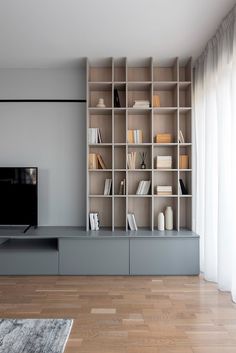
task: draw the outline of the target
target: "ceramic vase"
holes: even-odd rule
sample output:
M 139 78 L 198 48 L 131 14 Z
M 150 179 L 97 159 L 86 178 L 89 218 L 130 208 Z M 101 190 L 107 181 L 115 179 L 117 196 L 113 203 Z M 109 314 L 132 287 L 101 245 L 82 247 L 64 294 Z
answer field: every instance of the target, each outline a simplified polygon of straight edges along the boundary
M 163 212 L 160 212 L 158 215 L 158 230 L 163 231 L 164 231 L 164 227 L 165 219 Z
M 104 101 L 104 99 L 103 98 L 99 98 L 98 101 L 97 106 L 95 107 L 101 108 L 105 108 L 106 107 Z
M 171 206 L 167 206 L 165 212 L 165 226 L 166 230 L 173 230 L 173 211 Z

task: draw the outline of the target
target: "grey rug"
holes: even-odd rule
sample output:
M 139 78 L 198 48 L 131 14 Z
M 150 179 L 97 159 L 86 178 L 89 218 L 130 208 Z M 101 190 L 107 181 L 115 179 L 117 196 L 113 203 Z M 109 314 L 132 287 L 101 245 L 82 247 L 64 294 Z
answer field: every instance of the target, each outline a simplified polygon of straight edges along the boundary
M 74 320 L 60 319 L 24 319 L 20 320 L 0 319 L 0 353 L 60 353 L 64 352 L 65 346 Z

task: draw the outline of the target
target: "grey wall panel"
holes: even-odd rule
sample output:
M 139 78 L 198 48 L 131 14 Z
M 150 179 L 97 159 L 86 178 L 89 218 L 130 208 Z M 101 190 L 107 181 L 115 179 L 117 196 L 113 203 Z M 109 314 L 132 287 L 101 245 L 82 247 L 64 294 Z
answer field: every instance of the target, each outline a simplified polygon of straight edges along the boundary
M 156 238 L 154 239 L 130 239 L 130 272 L 134 275 L 195 275 L 199 274 L 199 238 L 183 238 L 175 239 L 165 238 L 160 239 Z
M 63 275 L 125 275 L 129 274 L 129 239 L 90 239 L 86 240 L 68 239 L 59 239 L 59 250 L 60 254 L 59 265 L 59 272 Z
M 54 251 L 14 251 L 10 251 L 0 252 L 0 275 L 58 275 L 58 252 Z

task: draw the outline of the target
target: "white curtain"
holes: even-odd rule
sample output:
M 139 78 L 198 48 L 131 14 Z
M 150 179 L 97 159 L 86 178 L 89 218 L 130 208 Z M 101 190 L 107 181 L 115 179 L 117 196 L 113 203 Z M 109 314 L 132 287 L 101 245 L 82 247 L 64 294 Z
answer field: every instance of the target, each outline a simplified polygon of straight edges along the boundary
M 205 50 L 197 61 L 195 68 L 194 99 L 194 123 L 195 145 L 194 158 L 196 171 L 193 184 L 194 192 L 194 229 L 200 236 L 201 259 L 200 264 L 206 280 L 217 282 L 220 290 L 231 291 L 233 300 L 236 301 L 236 8 L 235 6 L 222 23 L 216 34 L 209 42 Z

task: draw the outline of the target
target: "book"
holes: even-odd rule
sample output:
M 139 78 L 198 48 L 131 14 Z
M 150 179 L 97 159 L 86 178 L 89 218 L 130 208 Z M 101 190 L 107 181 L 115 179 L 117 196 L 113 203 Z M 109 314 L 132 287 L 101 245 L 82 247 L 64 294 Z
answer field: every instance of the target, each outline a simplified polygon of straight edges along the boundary
M 179 158 L 179 168 L 182 169 L 188 169 L 189 167 L 188 159 L 188 155 L 180 155 Z
M 140 182 L 139 180 L 139 184 L 138 187 L 136 191 L 136 195 L 147 195 L 149 193 L 150 185 L 151 187 L 151 182 L 150 180 L 146 181 L 145 180 L 141 180 Z
M 168 195 L 172 195 L 172 186 L 157 186 L 156 189 L 157 195 L 161 195 L 163 196 Z
M 117 88 L 114 88 L 114 107 L 118 108 L 121 107 L 119 96 Z
M 161 134 L 157 134 L 156 137 L 156 143 L 171 143 L 172 141 L 172 135 L 168 133 L 159 133 Z
M 153 107 L 160 107 L 160 96 L 158 95 L 154 95 L 153 98 Z
M 89 128 L 88 131 L 88 144 L 93 144 L 102 143 L 101 133 L 99 128 Z
M 182 131 L 180 129 L 179 132 L 179 142 L 181 143 L 185 143 L 185 142 Z
M 119 190 L 119 195 L 125 195 L 126 193 L 126 181 L 124 178 L 122 181 L 121 179 Z
M 172 167 L 172 156 L 157 156 L 156 159 L 156 168 L 159 169 L 171 169 Z
M 180 194 L 183 195 L 187 195 L 188 193 L 187 188 L 186 188 L 182 179 L 179 179 L 180 190 Z
M 128 152 L 127 159 L 127 163 L 128 169 L 135 169 L 136 161 L 136 152 L 130 152 L 129 154 Z
M 136 219 L 135 221 L 135 215 L 132 213 L 128 213 L 127 215 L 128 225 L 131 231 L 137 231 L 138 227 L 137 229 Z
M 100 154 L 97 154 L 98 166 L 99 167 L 101 167 L 101 169 L 107 169 L 107 168 L 103 159 Z
M 98 213 L 94 212 L 96 213 L 91 212 L 89 215 L 90 225 L 90 229 L 93 230 L 99 230 L 99 222 Z
M 148 100 L 135 100 L 133 106 L 133 108 L 144 109 L 150 108 L 150 101 Z
M 104 195 L 110 195 L 111 193 L 112 179 L 105 179 L 104 190 Z
M 89 169 L 98 169 L 98 162 L 96 153 L 89 153 Z
M 126 142 L 131 143 L 142 143 L 143 141 L 143 134 L 142 130 L 136 129 L 132 130 L 128 130 L 127 139 L 128 141 Z

